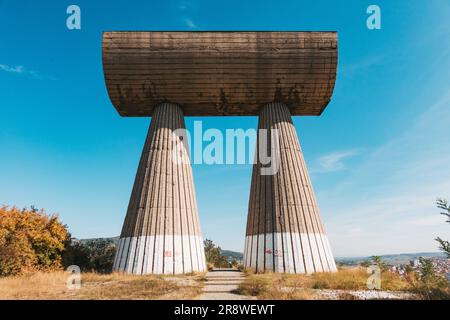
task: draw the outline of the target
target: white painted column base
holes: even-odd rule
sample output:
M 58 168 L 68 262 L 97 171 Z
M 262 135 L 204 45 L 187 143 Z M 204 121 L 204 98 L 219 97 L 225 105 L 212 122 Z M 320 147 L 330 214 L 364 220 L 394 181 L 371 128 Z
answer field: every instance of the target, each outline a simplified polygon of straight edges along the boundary
M 325 234 L 313 233 L 273 233 L 268 234 L 263 234 L 246 236 L 244 252 L 244 266 L 260 272 L 270 271 L 280 273 L 289 273 L 308 274 L 318 272 L 333 272 L 337 271 L 335 261 L 333 257 L 328 239 Z
M 198 236 L 164 235 L 156 236 L 144 236 L 120 238 L 113 267 L 113 271 L 140 275 L 145 274 L 178 274 L 194 272 L 206 272 L 206 264 L 202 237 Z

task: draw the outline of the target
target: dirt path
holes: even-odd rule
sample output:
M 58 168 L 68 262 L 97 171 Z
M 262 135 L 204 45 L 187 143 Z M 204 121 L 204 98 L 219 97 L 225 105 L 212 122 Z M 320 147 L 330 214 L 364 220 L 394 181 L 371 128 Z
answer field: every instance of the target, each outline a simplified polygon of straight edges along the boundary
M 237 290 L 238 286 L 243 280 L 245 277 L 244 273 L 231 269 L 218 269 L 211 271 L 206 274 L 206 280 L 202 295 L 198 298 L 201 300 L 249 300 L 256 299 L 253 297 L 240 295 L 234 292 Z

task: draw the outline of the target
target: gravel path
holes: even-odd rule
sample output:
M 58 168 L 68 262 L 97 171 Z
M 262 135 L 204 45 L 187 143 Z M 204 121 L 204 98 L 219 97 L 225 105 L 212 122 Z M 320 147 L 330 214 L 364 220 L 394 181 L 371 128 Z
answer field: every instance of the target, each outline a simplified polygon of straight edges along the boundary
M 200 300 L 256 300 L 256 297 L 240 295 L 236 293 L 236 291 L 239 285 L 245 278 L 244 273 L 233 269 L 216 269 L 206 274 L 206 280 L 202 293 L 199 297 Z M 366 300 L 377 299 L 400 300 L 406 299 L 407 300 L 419 298 L 415 295 L 410 293 L 386 291 L 360 290 L 341 290 L 319 289 L 317 290 L 312 290 L 315 295 L 315 299 L 326 300 L 339 300 L 353 298 L 351 299 Z M 286 292 L 292 290 L 292 288 L 283 288 Z
M 326 300 L 337 300 L 348 299 L 351 297 L 358 300 L 375 300 L 379 299 L 386 300 L 416 300 L 420 298 L 415 294 L 407 292 L 386 291 L 368 290 L 327 290 L 321 289 L 323 290 L 318 290 L 318 298 Z M 347 296 L 343 298 L 343 294 L 346 294 Z
M 206 280 L 202 295 L 198 298 L 201 300 L 254 300 L 256 297 L 245 296 L 235 293 L 235 290 L 237 290 L 239 284 L 244 280 L 245 276 L 243 273 L 233 269 L 218 269 L 211 271 L 206 274 Z

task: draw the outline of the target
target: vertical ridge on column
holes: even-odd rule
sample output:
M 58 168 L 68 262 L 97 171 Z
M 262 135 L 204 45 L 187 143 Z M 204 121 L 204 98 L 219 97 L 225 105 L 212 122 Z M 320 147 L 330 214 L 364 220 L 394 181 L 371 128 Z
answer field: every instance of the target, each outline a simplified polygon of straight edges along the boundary
M 121 272 L 137 274 L 174 274 L 190 272 L 202 272 L 206 270 L 203 245 L 201 234 L 192 173 L 187 146 L 187 141 L 182 141 L 181 136 L 175 134 L 175 130 L 185 128 L 183 112 L 178 105 L 170 103 L 162 103 L 155 108 L 140 160 L 117 250 L 113 270 Z M 184 161 L 177 162 L 173 155 L 184 157 Z
M 275 102 L 266 105 L 261 109 L 259 119 L 258 130 L 267 130 L 268 148 L 271 158 L 275 155 L 271 148 L 278 145 L 279 151 L 279 166 L 277 171 L 270 175 L 264 175 L 261 169 L 272 166 L 273 162 L 268 165 L 263 165 L 259 156 L 261 152 L 260 135 L 258 133 L 258 140 L 253 168 L 246 233 L 246 244 L 244 250 L 244 266 L 253 268 L 258 272 L 268 271 L 296 273 L 331 272 L 336 271 L 336 266 L 320 215 L 297 135 L 291 117 L 288 107 L 283 103 Z M 271 130 L 276 130 L 279 139 L 278 144 L 272 140 Z

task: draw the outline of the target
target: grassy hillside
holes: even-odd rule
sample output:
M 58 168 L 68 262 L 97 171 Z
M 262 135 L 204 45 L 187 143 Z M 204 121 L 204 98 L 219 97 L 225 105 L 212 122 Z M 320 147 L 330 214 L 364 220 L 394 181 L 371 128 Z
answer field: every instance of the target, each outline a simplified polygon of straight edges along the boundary
M 197 274 L 170 276 L 147 275 L 141 276 L 120 274 L 116 273 L 104 275 L 93 273 L 85 273 L 81 274 L 81 287 L 79 290 L 67 288 L 68 273 L 64 272 L 51 272 L 47 273 L 41 272 L 21 276 L 0 278 L 0 300 L 22 299 L 27 300 L 43 299 L 44 300 L 107 300 L 111 299 L 120 300 L 124 299 L 131 300 L 164 299 L 172 300 L 187 299 L 192 299 L 199 295 L 203 286 L 204 274 Z

